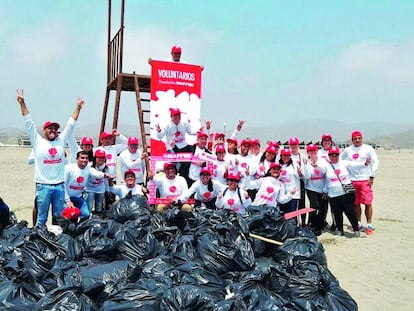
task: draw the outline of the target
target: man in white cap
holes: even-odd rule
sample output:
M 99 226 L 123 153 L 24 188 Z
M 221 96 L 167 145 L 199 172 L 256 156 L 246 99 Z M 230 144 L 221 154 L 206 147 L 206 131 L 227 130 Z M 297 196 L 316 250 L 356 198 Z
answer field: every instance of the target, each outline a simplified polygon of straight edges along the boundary
M 35 161 L 34 160 L 35 171 L 34 180 L 36 183 L 36 200 L 38 211 L 36 226 L 45 226 L 47 221 L 50 204 L 52 207 L 52 216 L 61 216 L 65 203 L 64 173 L 65 169 L 65 148 L 69 138 L 73 135 L 74 126 L 84 103 L 83 99 L 79 97 L 74 111 L 68 121 L 64 130 L 58 134 L 58 130 L 60 126 L 57 122 L 46 121 L 43 125 L 43 135 L 39 134 L 26 105 L 23 90 L 17 90 L 17 100 L 20 105 L 21 111 L 25 122 L 25 126 L 33 148 Z

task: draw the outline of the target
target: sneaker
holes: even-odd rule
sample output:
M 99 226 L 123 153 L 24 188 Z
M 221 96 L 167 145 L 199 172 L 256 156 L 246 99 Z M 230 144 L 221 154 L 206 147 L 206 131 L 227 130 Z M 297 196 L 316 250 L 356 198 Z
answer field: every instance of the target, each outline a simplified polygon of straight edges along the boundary
M 368 224 L 367 227 L 368 228 L 372 230 L 373 232 L 375 230 L 375 226 L 371 224 Z
M 337 229 L 336 231 L 335 229 L 334 235 L 340 236 L 344 236 L 344 233 Z
M 356 238 L 360 238 L 360 232 L 359 231 L 355 231 L 354 233 L 354 237 Z
M 368 227 L 367 227 L 365 231 L 365 232 L 367 235 L 371 235 L 375 232 L 372 231 L 374 230 L 372 229 Z

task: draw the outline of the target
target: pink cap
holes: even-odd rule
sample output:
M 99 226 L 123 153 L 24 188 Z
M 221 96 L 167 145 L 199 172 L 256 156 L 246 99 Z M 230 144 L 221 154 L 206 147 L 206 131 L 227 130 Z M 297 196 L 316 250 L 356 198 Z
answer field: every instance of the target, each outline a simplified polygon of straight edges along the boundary
M 133 175 L 135 177 L 136 176 L 134 171 L 132 170 L 127 170 L 126 172 L 125 170 L 124 177 L 125 179 L 127 176 L 128 175 Z
M 84 145 L 93 145 L 93 139 L 90 137 L 83 137 L 81 141 L 81 144 Z
M 332 140 L 332 138 L 331 134 L 323 134 L 321 139 L 322 141 L 325 140 L 329 140 L 327 139 Z
M 94 154 L 95 157 L 106 157 L 106 152 L 102 149 L 97 149 Z
M 227 180 L 232 179 L 239 181 L 240 181 L 240 175 L 237 173 L 229 173 L 226 178 Z
M 226 141 L 228 142 L 226 143 L 234 143 L 237 147 L 238 143 L 237 139 L 232 138 L 228 138 Z
M 216 140 L 220 138 L 220 137 L 224 138 L 225 136 L 225 134 L 220 132 L 216 132 L 214 136 L 215 141 Z
M 181 47 L 179 46 L 173 46 L 171 49 L 171 53 L 181 53 L 182 51 L 181 52 Z
M 100 135 L 100 139 L 109 138 L 107 137 L 112 137 L 112 133 L 106 132 L 102 132 Z
M 260 147 L 260 140 L 258 139 L 252 139 L 249 141 L 250 145 L 250 146 L 255 145 L 259 145 Z
M 297 137 L 293 137 L 289 139 L 289 145 L 295 145 L 299 144 L 299 139 Z
M 164 171 L 171 167 L 175 168 L 175 164 L 171 162 L 165 162 L 163 168 L 164 166 Z
M 279 142 L 277 141 L 269 141 L 268 144 L 268 146 L 273 146 L 277 148 L 279 147 Z
M 285 155 L 289 155 L 290 156 L 291 155 L 291 151 L 288 149 L 282 149 L 280 152 L 281 157 L 282 156 Z
M 170 116 L 178 115 L 182 114 L 181 113 L 180 109 L 176 108 L 169 108 L 170 112 Z
M 225 153 L 226 152 L 225 148 L 223 144 L 219 144 L 219 146 L 218 144 L 215 151 L 216 153 L 223 152 Z
M 351 135 L 352 138 L 357 137 L 362 137 L 362 133 L 359 131 L 353 131 Z
M 198 132 L 197 133 L 197 138 L 205 137 L 208 138 L 208 134 L 204 132 L 200 131 Z
M 137 137 L 129 137 L 128 140 L 128 145 L 136 144 L 137 146 L 139 143 L 139 141 Z
M 247 139 L 243 139 L 242 141 L 241 139 L 240 146 L 245 145 L 249 145 L 250 147 L 250 141 Z
M 48 127 L 53 126 L 57 128 L 57 129 L 61 127 L 60 126 L 59 123 L 50 121 L 46 121 L 43 125 L 43 129 L 46 129 Z
M 281 164 L 277 162 L 273 162 L 271 163 L 270 164 L 269 169 L 276 168 L 281 168 Z
M 328 155 L 333 154 L 340 154 L 340 149 L 338 147 L 334 146 L 330 148 L 328 152 Z
M 315 144 L 308 144 L 306 148 L 307 152 L 314 151 L 318 151 L 318 146 Z
M 203 174 L 207 174 L 211 175 L 211 171 L 207 168 L 206 167 L 202 167 L 200 170 L 200 175 Z
M 277 154 L 278 150 L 275 146 L 269 146 L 266 148 L 266 152 Z

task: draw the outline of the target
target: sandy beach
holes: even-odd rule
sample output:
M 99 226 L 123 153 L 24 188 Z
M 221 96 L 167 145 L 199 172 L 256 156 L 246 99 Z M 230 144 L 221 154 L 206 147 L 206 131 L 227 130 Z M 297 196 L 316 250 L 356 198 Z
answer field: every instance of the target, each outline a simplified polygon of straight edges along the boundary
M 358 304 L 360 310 L 414 310 L 414 214 L 411 210 L 414 197 L 414 153 L 408 150 L 394 151 L 387 151 L 379 150 L 378 154 L 380 161 L 380 169 L 374 184 L 374 223 L 377 229 L 373 235 L 367 236 L 363 232 L 360 239 L 353 238 L 350 229 L 346 230 L 347 237 L 337 237 L 328 232 L 323 233 L 319 238 L 325 249 L 329 269 L 338 279 L 342 288 L 348 291 Z M 10 207 L 16 214 L 19 221 L 25 219 L 32 227 L 31 216 L 35 186 L 33 182 L 33 167 L 27 164 L 27 157 L 31 148 L 15 147 L 0 147 L 0 171 L 2 175 L 2 182 L 0 188 L 0 194 Z

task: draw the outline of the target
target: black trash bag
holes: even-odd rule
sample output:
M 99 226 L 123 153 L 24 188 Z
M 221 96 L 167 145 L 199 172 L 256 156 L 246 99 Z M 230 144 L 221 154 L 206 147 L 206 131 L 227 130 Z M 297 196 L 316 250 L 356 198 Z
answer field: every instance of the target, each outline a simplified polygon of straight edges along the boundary
M 227 298 L 223 300 L 219 301 L 216 302 L 214 309 L 214 311 L 246 311 L 248 310 L 248 306 L 246 304 L 243 300 L 241 296 L 232 296 L 234 297 Z
M 79 243 L 79 241 L 75 239 L 71 236 L 67 234 L 62 234 L 57 237 L 56 243 L 60 245 L 61 246 L 60 251 L 61 251 L 61 255 L 68 260 L 80 260 L 83 256 L 83 251 L 81 246 Z
M 197 256 L 195 246 L 196 243 L 193 235 L 177 235 L 175 241 L 172 245 L 170 250 L 171 260 L 172 263 L 178 265 L 182 264 L 196 260 Z
M 270 268 L 271 279 L 270 288 L 284 296 L 289 297 L 293 305 L 297 306 L 301 310 L 309 311 L 313 310 L 352 311 L 358 310 L 357 304 L 348 293 L 339 286 L 339 283 L 326 267 L 315 261 L 309 260 L 296 260 L 293 266 L 272 265 Z
M 308 228 L 300 227 L 296 227 L 296 237 L 305 237 L 310 238 L 317 239 L 316 235 L 309 229 Z
M 221 224 L 216 226 L 216 230 L 198 237 L 197 242 L 197 253 L 205 268 L 220 275 L 230 271 L 247 271 L 253 268 L 255 259 L 252 247 L 250 242 L 242 232 L 238 232 L 236 228 L 228 223 L 226 224 Z
M 224 299 L 225 295 L 224 285 L 223 280 L 218 274 L 208 271 L 202 267 L 201 263 L 193 262 L 189 262 L 179 265 L 177 265 L 166 273 L 172 281 L 174 286 L 183 285 L 193 285 L 204 290 L 207 293 L 215 298 L 215 300 L 219 300 Z
M 56 251 L 50 249 L 41 239 L 37 239 L 26 242 L 22 248 L 22 265 L 25 270 L 32 279 L 38 282 L 40 282 L 54 265 L 57 255 Z
M 129 283 L 108 293 L 108 295 L 102 305 L 101 310 L 106 311 L 126 311 L 135 310 L 152 311 L 156 311 L 160 310 L 160 304 L 162 296 L 152 292 L 145 287 L 138 283 Z
M 202 289 L 192 285 L 181 285 L 167 290 L 160 304 L 160 310 L 165 311 L 193 311 L 214 310 L 214 302 L 213 297 L 210 296 Z
M 166 251 L 151 232 L 146 231 L 145 229 L 140 229 L 130 230 L 125 227 L 117 235 L 115 241 L 115 248 L 116 248 L 118 257 L 122 259 L 126 259 L 134 262 L 142 260 L 146 260 L 166 253 Z
M 149 279 L 159 280 L 164 281 L 167 277 L 167 284 L 172 284 L 171 279 L 167 275 L 167 271 L 171 270 L 174 266 L 169 262 L 169 257 L 165 256 L 159 256 L 154 258 L 153 258 L 146 261 L 132 269 L 130 271 L 128 278 L 129 282 L 135 282 L 142 278 Z
M 261 236 L 270 239 L 282 242 L 289 238 L 295 237 L 296 226 L 285 219 L 277 207 L 270 206 L 266 205 L 260 206 L 250 206 L 249 209 L 250 216 L 247 219 L 250 232 Z
M 148 202 L 145 196 L 141 195 L 131 195 L 133 196 L 128 196 L 122 199 L 118 200 L 111 205 L 110 210 L 109 217 L 120 223 L 124 223 L 129 220 L 143 219 L 147 219 L 148 224 L 150 221 L 150 212 L 148 208 L 149 207 Z
M 64 259 L 66 258 L 56 257 L 55 263 L 48 273 L 47 272 L 40 282 L 46 293 L 58 287 L 70 284 L 80 286 L 80 274 L 75 274 L 73 271 L 74 268 L 77 267 L 77 262 L 72 260 Z M 31 285 L 27 284 L 27 289 L 29 286 L 31 290 L 34 290 L 33 286 L 36 286 L 36 284 Z
M 163 216 L 169 226 L 177 226 L 181 231 L 185 232 L 189 232 L 189 231 L 197 226 L 197 220 L 194 213 L 192 212 L 183 211 L 177 207 L 172 207 L 172 206 L 166 210 L 163 214 Z
M 96 217 L 84 220 L 77 224 L 76 229 L 76 236 L 80 236 L 90 229 L 93 229 L 94 232 L 102 232 L 102 234 L 111 239 L 115 237 L 115 236 L 123 225 L 123 224 L 117 222 L 111 219 L 103 219 Z
M 40 299 L 37 304 L 35 311 L 49 310 L 50 311 L 71 311 L 75 310 L 90 311 L 96 311 L 100 310 L 99 308 L 89 297 L 82 293 L 82 288 L 77 286 L 70 285 L 68 286 L 62 286 L 53 290 L 49 292 Z
M 84 257 L 91 258 L 99 259 L 105 261 L 111 261 L 116 259 L 116 249 L 114 244 L 113 235 L 110 229 L 112 229 L 109 224 L 105 225 L 103 223 L 99 223 L 99 225 L 95 226 L 88 226 L 88 228 L 83 234 L 76 237 L 76 239 L 81 247 Z
M 14 247 L 19 248 L 24 244 L 25 238 L 26 236 L 32 232 L 32 229 L 27 228 L 29 222 L 25 221 L 20 221 L 19 223 L 15 224 L 4 229 L 1 233 L 1 239 L 8 242 L 8 244 Z
M 23 288 L 20 284 L 10 281 L 2 281 L 0 284 L 0 310 L 24 310 L 31 311 L 35 309 L 37 302 L 37 298 Z
M 13 276 L 17 274 L 21 269 L 19 264 L 21 256 L 21 249 L 15 247 L 9 244 L 10 243 L 2 239 L 0 246 L 0 269 L 7 275 L 9 279 L 13 279 Z
M 327 260 L 324 251 L 323 245 L 314 238 L 302 237 L 297 237 L 295 238 L 286 240 L 284 244 L 278 248 L 275 248 L 273 251 L 272 256 L 276 262 L 280 262 L 287 261 L 289 265 L 292 265 L 294 259 L 295 260 L 300 259 L 304 260 L 308 259 L 316 261 L 325 266 L 327 266 Z
M 56 216 L 55 218 L 55 222 L 62 228 L 62 233 L 65 234 L 69 235 L 73 237 L 77 236 L 77 222 L 72 221 L 63 217 Z
M 248 310 L 260 311 L 277 310 L 284 310 L 291 305 L 288 299 L 274 292 L 269 289 L 269 273 L 264 272 L 259 270 L 254 270 L 246 275 L 240 282 L 238 288 L 235 289 L 235 298 L 241 297 L 248 307 Z

